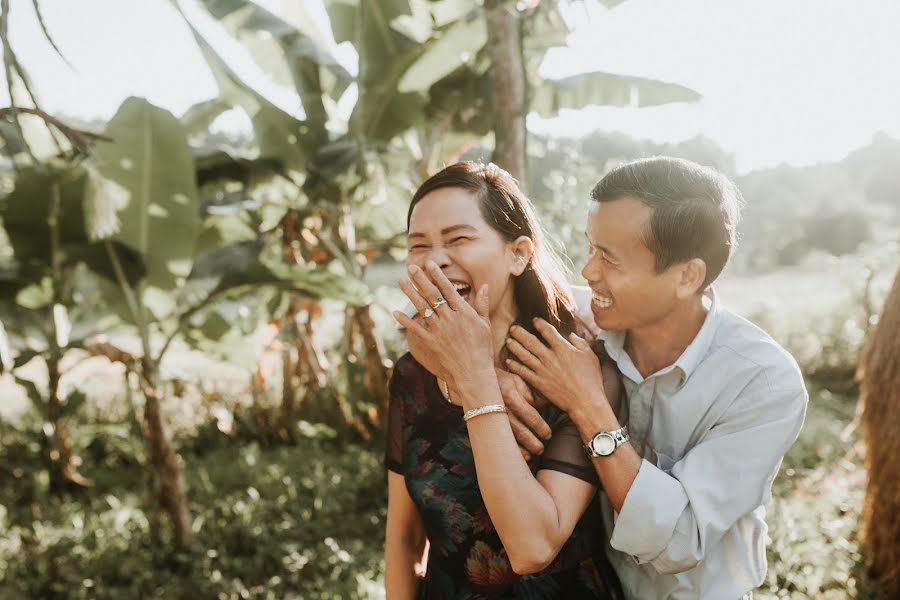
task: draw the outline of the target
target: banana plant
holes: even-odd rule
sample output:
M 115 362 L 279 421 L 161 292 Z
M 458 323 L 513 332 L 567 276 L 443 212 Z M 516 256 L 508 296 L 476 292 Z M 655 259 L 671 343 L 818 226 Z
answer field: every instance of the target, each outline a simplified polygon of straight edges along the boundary
M 89 232 L 94 239 L 102 240 L 117 286 L 108 290 L 109 304 L 141 340 L 140 379 L 144 398 L 144 429 L 156 479 L 152 494 L 173 523 L 175 544 L 183 548 L 193 544 L 194 535 L 178 457 L 168 439 L 160 408 L 163 391 L 160 367 L 175 338 L 189 338 L 191 329 L 203 326 L 202 314 L 224 301 L 262 287 L 294 290 L 313 295 L 326 293 L 357 302 L 366 294 L 360 283 L 334 272 L 316 268 L 288 270 L 276 262 L 267 262 L 260 242 L 232 237 L 236 231 L 223 219 L 203 219 L 197 187 L 195 164 L 184 126 L 174 115 L 139 98 L 129 98 L 123 103 L 103 133 L 113 141 L 99 145 L 88 166 L 89 179 L 84 198 L 92 216 Z M 146 271 L 137 281 L 129 281 L 125 272 L 122 246 L 139 258 Z
M 56 161 L 42 165 L 20 166 L 11 191 L 0 203 L 0 216 L 13 253 L 13 262 L 9 268 L 0 270 L 0 321 L 5 321 L 6 355 L 3 366 L 26 391 L 45 423 L 42 429 L 46 442 L 43 454 L 46 458 L 52 491 L 88 487 L 92 484 L 78 472 L 79 457 L 69 441 L 69 426 L 83 398 L 77 391 L 64 398 L 60 392 L 60 381 L 65 374 L 60 367 L 63 358 L 70 349 L 84 348 L 86 340 L 113 326 L 116 318 L 98 311 L 95 305 L 81 303 L 84 291 L 79 275 L 88 263 L 103 277 L 114 276 L 105 261 L 103 245 L 90 240 L 85 232 L 85 218 L 82 200 L 86 172 L 78 164 Z M 17 374 L 18 368 L 35 358 L 42 360 L 47 367 L 48 383 L 46 395 L 32 382 Z M 120 248 L 124 275 L 133 281 L 140 276 L 143 266 L 126 248 Z
M 338 116 L 333 106 L 352 78 L 329 51 L 322 36 L 300 6 L 294 6 L 294 17 L 291 23 L 250 2 L 206 2 L 202 5 L 237 38 L 247 44 L 252 54 L 276 81 L 293 83 L 305 112 L 302 118 L 289 117 L 261 97 L 232 71 L 194 26 L 187 22 L 220 87 L 219 102 L 242 108 L 252 120 L 259 156 L 275 156 L 281 163 L 283 180 L 296 184 L 294 195 L 300 200 L 285 210 L 280 225 L 283 262 L 293 265 L 304 264 L 338 269 L 362 280 L 366 260 L 374 257 L 381 247 L 393 245 L 393 234 L 374 241 L 366 235 L 373 229 L 356 225 L 354 216 L 381 216 L 360 199 L 384 198 L 388 185 L 402 186 L 396 198 L 404 203 L 411 184 L 402 181 L 402 176 L 385 177 L 386 170 L 371 140 L 352 135 L 349 123 Z M 280 323 L 285 365 L 280 429 L 284 432 L 296 394 L 293 372 L 303 379 L 306 374 L 294 365 L 290 353 L 309 365 L 307 380 L 315 384 L 306 388 L 307 395 L 322 383 L 322 352 L 313 345 L 312 327 L 319 307 L 294 297 L 284 304 L 284 314 L 275 318 Z M 369 379 L 368 393 L 380 405 L 386 404 L 387 363 L 380 344 L 363 346 L 364 363 L 380 375 Z M 347 309 L 348 320 L 366 331 L 365 339 L 374 339 L 368 305 Z M 295 146 L 278 148 L 269 139 L 264 121 L 279 118 L 285 123 L 281 139 Z M 348 337 L 344 363 L 345 371 L 360 368 L 353 358 L 358 350 Z M 306 158 L 298 170 L 297 155 Z M 356 212 L 357 205 L 365 207 L 362 214 Z
M 525 116 L 533 112 L 545 117 L 555 116 L 563 109 L 579 109 L 592 105 L 621 106 L 652 106 L 676 102 L 694 102 L 700 97 L 696 91 L 678 84 L 652 79 L 598 71 L 588 72 L 559 79 L 547 79 L 538 74 L 548 50 L 565 46 L 570 31 L 559 10 L 559 2 L 551 0 L 520 2 L 512 0 L 487 0 L 477 4 L 449 2 L 452 7 L 467 6 L 470 12 L 461 7 L 459 15 L 441 30 L 441 43 L 434 44 L 409 67 L 399 83 L 399 91 L 404 92 L 446 90 L 439 83 L 453 67 L 457 73 L 457 79 L 469 80 L 475 89 L 464 89 L 470 107 L 462 112 L 474 123 L 489 121 L 494 137 L 494 161 L 505 167 L 522 182 L 527 181 Z M 624 0 L 602 0 L 609 9 L 619 4 Z M 410 0 L 408 6 L 413 13 L 417 10 L 415 0 Z M 330 0 L 333 5 L 343 4 L 351 0 Z

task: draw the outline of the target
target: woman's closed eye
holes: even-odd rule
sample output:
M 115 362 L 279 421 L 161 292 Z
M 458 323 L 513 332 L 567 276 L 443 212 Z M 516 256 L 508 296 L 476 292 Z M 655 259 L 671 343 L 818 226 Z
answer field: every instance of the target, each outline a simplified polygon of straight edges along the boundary
M 455 236 L 448 241 L 448 244 L 453 245 L 465 242 L 471 240 L 472 238 L 465 236 Z

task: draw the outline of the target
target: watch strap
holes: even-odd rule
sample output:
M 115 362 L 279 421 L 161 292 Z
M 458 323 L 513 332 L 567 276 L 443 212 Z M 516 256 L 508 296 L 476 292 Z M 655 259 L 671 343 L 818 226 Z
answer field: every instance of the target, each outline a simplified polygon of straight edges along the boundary
M 609 456 L 620 446 L 629 440 L 628 428 L 627 425 L 615 430 L 599 432 L 592 437 L 587 444 L 583 446 L 585 453 L 590 457 Z M 612 438 L 615 444 L 611 452 L 605 455 L 595 452 L 592 444 L 597 437 L 602 435 L 607 436 Z

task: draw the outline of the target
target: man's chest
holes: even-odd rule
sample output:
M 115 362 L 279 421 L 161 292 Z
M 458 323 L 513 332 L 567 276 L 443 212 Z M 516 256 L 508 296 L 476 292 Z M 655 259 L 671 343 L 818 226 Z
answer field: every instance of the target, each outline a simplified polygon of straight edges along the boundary
M 627 424 L 633 447 L 645 458 L 666 470 L 683 457 L 691 448 L 700 443 L 720 419 L 727 404 L 728 391 L 707 386 L 685 384 L 677 373 L 670 373 L 665 376 L 651 377 L 638 383 L 624 377 L 625 397 L 617 412 L 620 421 Z

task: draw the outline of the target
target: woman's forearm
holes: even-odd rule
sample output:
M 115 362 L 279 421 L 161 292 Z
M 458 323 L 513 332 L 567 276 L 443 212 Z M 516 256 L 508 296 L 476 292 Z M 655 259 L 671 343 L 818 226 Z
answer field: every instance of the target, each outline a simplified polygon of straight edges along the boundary
M 385 579 L 386 597 L 413 600 L 417 597 L 420 580 L 418 567 L 424 564 L 427 539 L 423 522 L 407 490 L 405 477 L 393 471 L 388 471 L 388 510 L 385 535 Z
M 397 540 L 387 539 L 385 549 L 385 589 L 387 598 L 402 600 L 415 600 L 418 596 L 419 586 L 422 578 L 418 575 L 419 566 L 424 561 L 425 543 L 417 544 L 409 540 L 401 539 Z
M 507 415 L 493 412 L 470 419 L 467 424 L 480 489 L 488 512 L 516 572 L 527 573 L 539 571 L 554 558 L 572 531 L 564 528 L 554 496 L 536 480 L 518 449 Z M 455 390 L 466 409 L 491 404 L 503 404 L 499 386 L 495 378 L 459 385 Z

